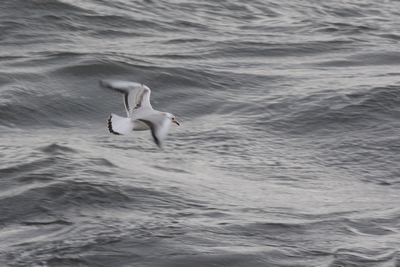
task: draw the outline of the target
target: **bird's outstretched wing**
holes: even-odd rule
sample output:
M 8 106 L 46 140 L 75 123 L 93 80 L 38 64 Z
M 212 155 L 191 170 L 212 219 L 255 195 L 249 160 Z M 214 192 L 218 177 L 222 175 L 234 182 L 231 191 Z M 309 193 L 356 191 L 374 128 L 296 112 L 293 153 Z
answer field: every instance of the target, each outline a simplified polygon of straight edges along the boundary
M 147 124 L 151 130 L 155 143 L 160 147 L 161 147 L 162 143 L 166 138 L 167 137 L 169 128 L 171 124 L 171 119 L 169 119 L 165 113 L 154 113 L 152 114 L 139 119 L 138 120 L 143 122 Z
M 145 85 L 139 83 L 126 81 L 110 80 L 101 80 L 100 83 L 101 86 L 118 92 L 123 94 L 123 99 L 125 107 L 128 117 L 133 117 L 138 113 L 142 113 L 142 111 L 153 110 L 150 101 L 150 96 L 151 92 L 150 88 Z

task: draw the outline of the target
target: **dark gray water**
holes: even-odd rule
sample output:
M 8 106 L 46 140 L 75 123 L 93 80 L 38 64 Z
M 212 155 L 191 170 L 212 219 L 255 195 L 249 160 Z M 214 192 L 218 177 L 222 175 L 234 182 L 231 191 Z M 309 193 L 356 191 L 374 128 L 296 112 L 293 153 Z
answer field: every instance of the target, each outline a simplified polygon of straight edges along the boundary
M 320 1 L 306 0 L 284 1 L 208 1 L 2 0 L 0 15 L 0 266 L 168 266 L 172 267 L 187 266 L 400 266 L 400 1 Z M 106 123 L 110 112 L 125 115 L 121 96 L 98 87 L 98 81 L 103 78 L 128 80 L 147 84 L 152 90 L 152 102 L 155 109 L 174 113 L 181 126 L 172 128 L 163 150 L 158 149 L 148 132 L 139 132 L 123 137 L 108 134 Z

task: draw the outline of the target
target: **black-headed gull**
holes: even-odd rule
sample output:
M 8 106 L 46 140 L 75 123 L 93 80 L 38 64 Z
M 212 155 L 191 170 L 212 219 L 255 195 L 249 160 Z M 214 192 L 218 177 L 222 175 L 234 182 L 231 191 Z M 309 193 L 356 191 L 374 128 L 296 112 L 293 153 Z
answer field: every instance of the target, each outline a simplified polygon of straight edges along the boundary
M 150 102 L 150 95 L 151 91 L 150 88 L 145 85 L 135 82 L 111 80 L 103 80 L 99 82 L 102 87 L 108 88 L 123 94 L 123 99 L 128 117 L 122 117 L 112 113 L 108 119 L 108 129 L 110 133 L 118 135 L 126 135 L 133 131 L 151 130 L 152 135 L 156 144 L 160 147 L 163 141 L 166 139 L 171 122 L 179 125 L 173 114 L 166 112 L 161 112 L 153 109 Z

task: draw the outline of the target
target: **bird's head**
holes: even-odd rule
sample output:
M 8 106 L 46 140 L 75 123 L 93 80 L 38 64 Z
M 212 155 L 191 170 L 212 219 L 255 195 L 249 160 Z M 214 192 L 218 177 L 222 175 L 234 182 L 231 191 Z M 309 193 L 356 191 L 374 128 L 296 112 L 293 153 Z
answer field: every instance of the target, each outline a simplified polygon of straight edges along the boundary
M 176 120 L 174 115 L 170 113 L 166 113 L 167 117 L 174 123 L 179 126 L 180 124 Z

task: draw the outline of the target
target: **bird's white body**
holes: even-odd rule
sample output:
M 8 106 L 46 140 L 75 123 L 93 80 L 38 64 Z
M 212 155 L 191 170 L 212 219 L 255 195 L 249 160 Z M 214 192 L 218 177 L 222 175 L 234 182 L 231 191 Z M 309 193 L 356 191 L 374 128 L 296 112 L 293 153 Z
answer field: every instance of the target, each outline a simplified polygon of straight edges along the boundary
M 168 133 L 169 125 L 173 122 L 178 125 L 179 124 L 171 113 L 157 111 L 152 108 L 150 101 L 150 96 L 151 90 L 145 85 L 133 82 L 121 81 L 104 80 L 100 82 L 101 86 L 114 90 L 123 94 L 123 99 L 128 117 L 122 117 L 112 113 L 108 120 L 108 129 L 110 133 L 121 135 L 125 135 L 135 131 L 151 130 L 154 140 L 158 146 L 161 146 L 162 141 L 164 141 Z

